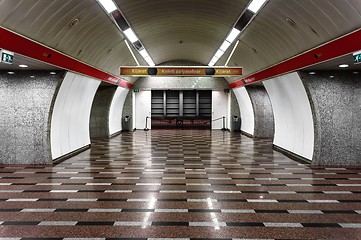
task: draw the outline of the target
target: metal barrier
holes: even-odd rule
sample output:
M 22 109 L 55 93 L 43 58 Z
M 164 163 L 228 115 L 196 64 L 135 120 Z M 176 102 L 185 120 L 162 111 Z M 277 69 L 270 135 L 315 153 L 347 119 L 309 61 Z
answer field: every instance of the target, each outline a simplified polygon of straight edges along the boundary
M 218 118 L 211 121 L 210 123 L 213 122 L 218 121 L 222 119 L 222 126 L 223 126 L 221 130 L 223 131 L 227 131 L 228 130 L 225 126 L 225 122 L 226 118 L 225 116 Z
M 222 126 L 223 126 L 221 130 L 224 131 L 230 130 L 228 129 L 227 129 L 225 125 L 226 125 L 225 120 L 226 122 L 226 117 L 224 116 L 219 118 L 218 118 L 210 121 L 209 124 L 211 124 L 213 122 L 217 121 L 222 120 Z M 149 131 L 148 124 L 148 119 L 151 119 L 151 117 L 147 116 L 146 119 L 144 131 Z M 183 124 L 181 120 L 177 120 L 176 122 L 176 126 L 182 125 Z M 205 124 L 207 124 L 206 122 Z
M 149 128 L 147 127 L 148 123 L 148 117 L 150 119 L 152 118 L 148 116 L 147 115 L 146 120 L 144 131 L 149 131 Z

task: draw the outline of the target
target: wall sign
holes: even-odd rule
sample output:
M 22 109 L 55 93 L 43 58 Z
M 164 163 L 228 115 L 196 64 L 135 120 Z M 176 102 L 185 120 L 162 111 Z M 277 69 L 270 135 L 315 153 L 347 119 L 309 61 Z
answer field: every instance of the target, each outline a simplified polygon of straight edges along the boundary
M 242 68 L 238 67 L 217 67 L 213 68 L 203 67 L 120 67 L 120 75 L 133 76 L 217 76 L 221 77 L 224 76 L 242 76 Z
M 358 64 L 361 63 L 361 51 L 360 51 L 353 53 L 354 64 Z
M 0 62 L 7 63 L 7 64 L 11 64 L 13 63 L 14 53 L 9 51 L 3 50 L 1 50 L 1 58 Z

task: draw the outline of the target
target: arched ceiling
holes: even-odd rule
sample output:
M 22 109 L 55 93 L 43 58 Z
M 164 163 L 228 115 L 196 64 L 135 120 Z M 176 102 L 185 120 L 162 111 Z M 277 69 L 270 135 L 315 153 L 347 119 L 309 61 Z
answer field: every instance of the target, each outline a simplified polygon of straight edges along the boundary
M 95 0 L 0 0 L 0 25 L 4 27 L 91 65 L 115 75 L 119 75 L 119 66 L 136 65 L 124 41 L 123 35 Z M 245 74 L 250 74 L 280 62 L 352 31 L 361 27 L 361 4 L 359 0 L 270 0 L 267 4 L 239 37 L 240 42 L 230 62 L 230 66 L 243 66 Z M 248 0 L 219 0 L 215 1 L 199 0 L 114 0 L 146 48 L 156 64 L 171 61 L 183 60 L 207 64 L 249 2 Z M 231 47 L 217 64 L 222 66 L 231 51 Z M 80 19 L 79 23 L 72 27 L 68 24 L 75 18 Z M 296 25 L 292 26 L 284 20 L 288 18 L 293 19 Z M 145 65 L 139 54 L 135 53 L 141 64 Z M 137 79 L 129 79 L 132 83 Z

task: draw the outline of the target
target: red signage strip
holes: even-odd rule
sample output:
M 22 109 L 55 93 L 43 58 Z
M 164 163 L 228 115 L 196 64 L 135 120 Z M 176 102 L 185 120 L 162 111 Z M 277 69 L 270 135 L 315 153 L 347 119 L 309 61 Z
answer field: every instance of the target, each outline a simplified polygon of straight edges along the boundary
M 288 73 L 310 66 L 342 56 L 355 52 L 361 49 L 361 31 L 360 29 L 342 37 L 315 48 L 295 57 L 263 70 L 247 77 L 234 82 L 230 83 L 230 87 L 233 88 L 241 87 L 246 85 L 264 80 L 284 74 Z
M 106 82 L 126 88 L 132 88 L 133 84 L 122 79 L 118 77 L 105 72 L 81 62 L 55 50 L 35 42 L 31 40 L 6 29 L 0 27 L 0 48 L 1 48 L 41 61 L 65 69 L 69 70 L 89 76 L 100 80 Z
M 232 67 L 214 67 L 216 68 L 208 67 L 120 67 L 120 75 L 135 76 L 242 76 L 242 68 L 236 67 L 238 68 Z

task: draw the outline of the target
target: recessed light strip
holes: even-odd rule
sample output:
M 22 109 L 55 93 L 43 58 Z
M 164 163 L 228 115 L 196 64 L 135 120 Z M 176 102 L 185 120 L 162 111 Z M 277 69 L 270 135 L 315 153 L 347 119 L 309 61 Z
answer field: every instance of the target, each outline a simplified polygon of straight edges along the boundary
M 128 48 L 128 49 L 130 52 L 138 67 L 139 66 L 140 66 L 139 62 L 133 52 L 132 49 L 131 49 L 129 44 L 127 40 L 126 39 L 124 40 L 126 45 Z
M 100 5 L 104 8 L 108 15 L 111 19 L 125 36 L 132 44 L 135 49 L 141 54 L 144 59 L 150 66 L 154 66 L 155 65 L 152 59 L 146 51 L 146 55 L 140 53 L 145 49 L 143 45 L 130 25 L 127 21 L 124 16 L 118 8 L 116 4 L 113 0 L 97 0 Z M 129 47 L 129 44 L 127 44 L 128 48 L 130 51 L 133 57 L 138 65 L 139 67 L 139 63 L 135 58 L 134 54 Z
M 235 45 L 233 49 L 232 50 L 232 51 L 227 60 L 225 64 L 225 66 L 227 66 L 236 49 L 240 41 L 238 40 Z
M 117 8 L 117 7 L 113 1 L 114 0 L 98 0 L 98 1 L 103 8 L 105 9 L 108 14 L 116 10 Z
M 249 4 L 246 10 L 243 11 L 243 12 L 230 32 L 222 44 L 216 52 L 211 60 L 208 65 L 210 66 L 214 66 L 230 46 L 244 30 L 248 25 L 254 18 L 260 10 L 266 3 L 269 0 L 252 0 Z M 232 52 L 225 65 L 227 65 L 231 56 L 232 56 L 234 52 Z
M 249 5 L 247 9 L 253 12 L 254 13 L 256 13 L 263 7 L 267 0 L 253 0 Z

